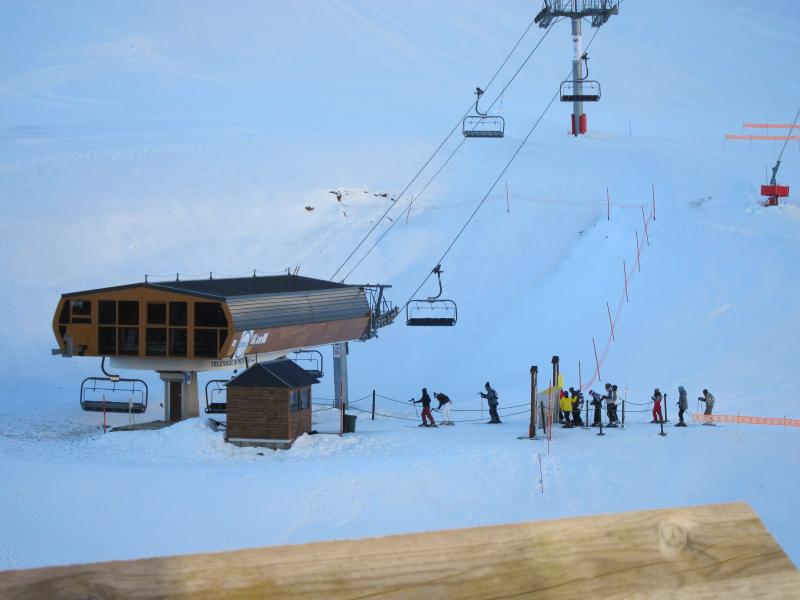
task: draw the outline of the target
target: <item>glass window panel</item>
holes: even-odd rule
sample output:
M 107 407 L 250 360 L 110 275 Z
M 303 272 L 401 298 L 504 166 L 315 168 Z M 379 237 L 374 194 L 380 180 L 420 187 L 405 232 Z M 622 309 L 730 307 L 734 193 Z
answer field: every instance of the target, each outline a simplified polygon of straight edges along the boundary
M 216 302 L 195 302 L 195 327 L 227 327 L 228 323 L 220 303 Z
M 72 323 L 91 323 L 91 301 L 79 300 L 70 300 Z
M 166 303 L 147 303 L 147 323 L 151 325 L 166 325 L 167 319 L 167 307 Z
M 59 324 L 69 324 L 69 308 L 70 310 L 69 302 L 65 302 L 62 309 L 59 319 Z
M 169 328 L 169 356 L 187 356 L 187 330 L 185 329 Z
M 195 357 L 209 357 L 214 358 L 218 356 L 217 333 L 217 329 L 202 329 L 194 328 L 194 353 Z
M 167 356 L 167 328 L 158 328 L 148 327 L 146 330 L 146 345 L 145 352 L 147 356 Z
M 116 342 L 117 332 L 116 327 L 101 327 L 98 328 L 98 354 L 103 355 L 116 355 Z
M 98 315 L 99 313 L 99 323 L 102 325 L 116 325 L 116 301 L 101 300 L 99 303 Z
M 169 324 L 172 326 L 187 326 L 187 315 L 188 311 L 186 302 L 169 302 Z
M 227 330 L 219 330 L 219 344 L 218 348 L 220 352 L 222 350 L 226 340 L 227 340 Z
M 119 327 L 119 349 L 118 353 L 121 355 L 139 355 L 138 339 L 139 331 L 139 327 Z
M 119 301 L 118 306 L 118 313 L 119 319 L 118 321 L 120 325 L 139 325 L 139 301 Z
M 301 410 L 304 410 L 310 408 L 310 395 L 309 390 L 310 389 L 306 388 L 301 391 Z

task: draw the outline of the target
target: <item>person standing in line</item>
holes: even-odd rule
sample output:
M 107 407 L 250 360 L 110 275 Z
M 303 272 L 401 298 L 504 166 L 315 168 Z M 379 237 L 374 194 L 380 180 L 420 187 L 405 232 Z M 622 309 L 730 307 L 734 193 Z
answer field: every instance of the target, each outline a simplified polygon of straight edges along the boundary
M 578 389 L 577 392 L 574 388 L 570 388 L 572 407 L 573 426 L 582 427 L 584 423 L 582 422 L 581 411 L 583 407 L 583 395 Z
M 656 388 L 652 397 L 650 398 L 653 402 L 653 407 L 652 414 L 653 418 L 650 423 L 661 423 L 663 420 L 661 409 L 661 403 L 663 399 L 662 394 L 658 388 Z
M 570 417 L 572 410 L 572 402 L 566 390 L 562 390 L 561 394 L 560 403 L 560 411 L 562 415 L 564 425 L 562 426 L 565 428 L 572 428 L 573 426 Z
M 697 399 L 705 404 L 705 408 L 704 415 L 710 417 L 712 414 L 715 402 L 715 398 L 707 389 L 703 389 L 703 395 Z M 712 425 L 711 419 L 709 418 L 704 421 L 703 425 Z
M 593 420 L 592 427 L 599 427 L 601 424 L 601 417 L 602 403 L 604 396 L 598 393 L 593 390 L 589 390 L 589 394 L 592 399 L 590 404 L 594 407 L 593 416 Z
M 618 397 L 617 392 L 617 386 L 607 383 L 605 387 L 607 392 L 605 398 L 606 398 L 607 414 L 609 421 L 608 427 L 617 427 L 618 418 L 617 417 L 617 410 L 616 406 Z
M 486 381 L 485 386 L 486 392 L 481 392 L 480 396 L 486 399 L 489 406 L 490 420 L 488 423 L 495 424 L 499 424 L 501 423 L 497 409 L 499 403 L 496 391 L 490 386 L 490 382 Z
M 434 392 L 434 396 L 439 402 L 438 410 L 443 413 L 443 419 L 439 422 L 443 425 L 455 425 L 451 418 L 450 413 L 452 402 L 446 394 L 442 393 L 438 393 Z
M 685 427 L 687 426 L 684 420 L 684 414 L 688 407 L 688 396 L 685 388 L 681 385 L 678 389 L 678 393 L 679 399 L 677 404 L 679 409 L 679 422 L 674 426 L 679 427 Z
M 431 399 L 426 388 L 422 387 L 422 397 L 418 400 L 412 400 L 413 404 L 421 403 L 423 408 L 421 415 L 422 419 L 422 423 L 418 426 L 425 427 L 436 427 L 436 425 L 431 412 Z M 428 424 L 426 419 L 430 419 L 430 424 Z

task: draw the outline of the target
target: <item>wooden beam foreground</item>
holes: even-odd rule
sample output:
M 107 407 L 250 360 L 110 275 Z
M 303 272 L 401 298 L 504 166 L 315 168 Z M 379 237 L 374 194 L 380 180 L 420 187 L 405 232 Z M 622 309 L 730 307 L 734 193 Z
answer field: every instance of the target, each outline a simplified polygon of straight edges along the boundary
M 357 540 L 274 547 L 227 552 L 0 572 L 0 598 L 162 598 L 166 597 L 342 599 L 347 598 L 457 598 L 476 599 L 521 597 L 554 599 L 584 597 L 599 598 L 791 598 L 800 595 L 800 574 L 746 503 L 735 503 L 697 507 L 648 511 Z

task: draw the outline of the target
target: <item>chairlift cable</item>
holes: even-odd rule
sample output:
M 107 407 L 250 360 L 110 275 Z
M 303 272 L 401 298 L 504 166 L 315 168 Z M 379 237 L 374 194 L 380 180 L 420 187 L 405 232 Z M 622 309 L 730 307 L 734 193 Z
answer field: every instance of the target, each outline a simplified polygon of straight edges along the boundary
M 501 171 L 465 222 L 449 245 L 435 264 L 440 265 L 447 256 L 455 244 L 464 232 L 491 193 L 507 171 L 553 104 L 560 95 L 560 85 L 540 115 Z M 420 290 L 427 282 L 434 271 L 430 271 L 402 307 L 406 307 L 414 298 Z M 600 29 L 598 27 L 594 34 L 587 45 L 586 50 L 590 47 Z
M 498 101 L 502 98 L 504 93 L 519 74 L 542 43 L 552 28 L 554 22 L 544 33 L 537 43 L 517 69 L 513 75 L 492 102 L 487 110 L 490 111 Z M 434 173 L 420 190 L 408 203 L 404 210 L 410 209 L 411 204 L 417 201 L 460 149 L 466 141 L 467 138 L 462 138 L 460 142 L 447 158 Z M 345 281 L 355 270 L 369 255 L 386 236 L 389 232 L 400 219 L 394 219 L 373 244 L 361 257 L 345 276 L 342 281 Z M 341 267 L 348 262 L 355 252 L 355 249 Z M 377 225 L 377 223 L 365 237 L 363 241 L 370 235 Z M 397 200 L 389 210 L 398 203 L 400 198 L 403 194 L 401 193 Z M 451 132 L 450 135 L 458 128 L 458 124 Z M 382 220 L 388 212 L 388 210 L 381 219 Z M 415 178 L 419 176 L 420 172 Z
M 445 144 L 460 127 L 464 118 L 468 115 L 472 107 L 473 103 L 471 102 L 468 108 L 458 120 L 450 131 L 397 197 L 375 223 L 329 279 L 333 280 L 342 269 L 350 260 L 383 220 L 399 202 L 406 192 L 413 184 L 436 156 Z M 484 88 L 488 89 L 492 84 L 500 73 L 519 45 L 534 25 L 532 18 L 530 22 Z M 541 39 L 545 38 L 550 29 L 549 27 L 545 32 Z
M 792 126 L 789 131 L 784 142 L 782 149 L 778 157 L 778 162 L 780 163 L 785 150 L 788 144 L 788 142 L 795 128 L 800 117 L 800 107 L 794 119 Z

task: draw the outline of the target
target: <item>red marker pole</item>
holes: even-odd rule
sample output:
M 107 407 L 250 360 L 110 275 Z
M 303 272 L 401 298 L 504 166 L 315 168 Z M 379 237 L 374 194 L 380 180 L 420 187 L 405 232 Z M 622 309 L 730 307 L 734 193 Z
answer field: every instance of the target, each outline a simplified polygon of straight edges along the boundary
M 649 237 L 648 232 L 647 223 L 643 206 L 642 204 L 641 209 L 643 219 L 643 223 L 645 238 L 647 242 L 648 246 L 649 244 Z
M 626 302 L 629 302 L 627 283 L 627 273 L 626 262 L 627 261 L 623 260 L 624 278 L 624 288 L 626 300 Z
M 592 338 L 593 342 L 594 353 L 596 361 L 597 377 L 599 382 L 601 379 L 600 370 L 598 357 L 596 347 L 595 339 L 594 337 Z
M 610 307 L 609 303 L 607 301 L 607 308 L 610 326 L 611 331 L 612 341 L 616 340 L 615 339 L 613 322 L 611 318 Z
M 635 231 L 636 236 L 637 258 L 637 265 L 638 271 L 641 271 L 640 260 L 640 247 L 638 235 L 638 230 Z

